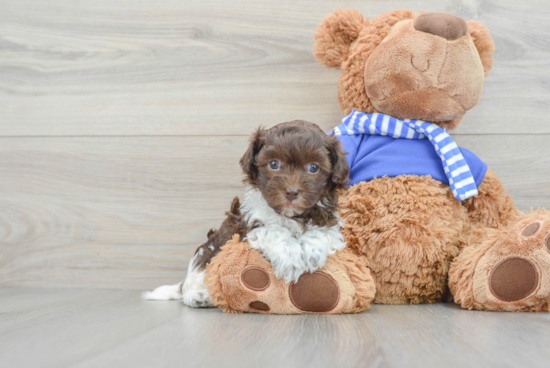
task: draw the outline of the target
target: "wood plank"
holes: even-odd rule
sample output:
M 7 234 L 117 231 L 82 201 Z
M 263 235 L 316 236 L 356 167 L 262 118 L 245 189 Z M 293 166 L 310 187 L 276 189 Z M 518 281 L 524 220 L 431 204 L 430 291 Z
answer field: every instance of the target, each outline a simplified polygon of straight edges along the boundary
M 463 310 L 453 304 L 413 305 L 392 306 L 376 305 L 362 314 L 333 316 L 269 316 L 253 314 L 225 314 L 217 309 L 191 309 L 178 302 L 142 302 L 137 291 L 89 291 L 85 296 L 80 289 L 44 290 L 28 289 L 16 292 L 27 304 L 23 311 L 13 310 L 0 314 L 0 362 L 9 367 L 160 367 L 174 366 L 195 367 L 221 366 L 231 368 L 266 367 L 382 367 L 546 367 L 550 356 L 550 315 L 546 313 L 495 313 Z M 49 309 L 31 319 L 22 320 L 12 325 L 2 324 L 7 320 L 19 319 L 18 314 L 41 309 L 43 297 L 53 302 Z
M 28 289 L 25 296 L 26 306 L 18 310 L 0 314 L 0 359 L 6 367 L 67 367 L 88 356 L 93 356 L 98 352 L 110 348 L 116 344 L 180 317 L 182 307 L 180 303 L 142 303 L 137 292 L 94 290 L 85 294 L 81 291 L 70 289 L 65 291 Z M 57 302 L 44 306 L 41 297 L 50 294 L 57 297 Z M 74 294 L 82 296 L 73 299 Z
M 0 254 L 0 284 L 55 287 L 73 284 L 98 288 L 149 288 L 159 283 L 159 271 L 164 274 L 160 279 L 175 282 L 183 275 L 189 259 L 198 245 L 205 241 L 208 229 L 219 225 L 233 197 L 243 193 L 238 157 L 246 150 L 246 137 L 182 137 L 124 138 L 4 138 L 0 146 L 0 241 L 3 245 Z
M 0 133 L 7 136 L 110 135 L 206 135 L 247 134 L 259 124 L 273 125 L 280 122 L 298 119 L 310 120 L 327 129 L 337 124 L 340 118 L 336 89 L 339 71 L 320 68 L 312 56 L 313 35 L 322 18 L 338 7 L 357 8 L 371 17 L 399 8 L 449 12 L 486 23 L 492 32 L 497 46 L 495 69 L 487 80 L 482 102 L 468 114 L 457 134 L 523 133 L 528 132 L 550 133 L 547 117 L 550 100 L 548 71 L 550 66 L 550 3 L 545 0 L 522 2 L 507 0 L 491 3 L 468 1 L 398 1 L 372 0 L 367 4 L 359 0 L 313 1 L 276 0 L 259 2 L 252 0 L 174 0 L 160 4 L 153 0 L 98 0 L 90 3 L 67 0 L 7 0 L 0 4 Z
M 183 361 L 188 367 L 211 366 L 222 366 L 230 368 L 251 367 L 359 367 L 365 366 L 386 367 L 456 367 L 521 366 L 546 367 L 550 354 L 546 346 L 550 339 L 547 329 L 550 325 L 549 314 L 516 315 L 467 311 L 450 304 L 398 306 L 376 305 L 360 315 L 338 316 L 291 316 L 225 315 L 220 313 L 187 311 L 177 320 L 136 337 L 77 365 L 78 368 L 130 364 L 138 366 L 175 365 Z
M 93 295 L 94 298 L 102 297 L 114 292 L 105 290 L 105 291 L 78 289 L 29 289 L 14 288 L 10 289 L 0 289 L 0 297 L 2 301 L 0 308 L 0 330 L 4 330 L 27 323 L 32 320 L 37 318 L 41 318 L 61 309 L 66 309 L 72 306 L 81 304 L 82 300 Z
M 0 138 L 0 278 L 0 286 L 62 287 L 147 289 L 164 283 L 177 282 L 184 276 L 189 259 L 198 245 L 204 242 L 207 229 L 218 226 L 232 198 L 243 193 L 238 159 L 246 149 L 247 137 L 178 137 Z M 459 144 L 474 151 L 496 171 L 521 210 L 528 211 L 530 206 L 550 208 L 550 147 L 546 144 L 547 136 L 474 136 L 457 136 Z

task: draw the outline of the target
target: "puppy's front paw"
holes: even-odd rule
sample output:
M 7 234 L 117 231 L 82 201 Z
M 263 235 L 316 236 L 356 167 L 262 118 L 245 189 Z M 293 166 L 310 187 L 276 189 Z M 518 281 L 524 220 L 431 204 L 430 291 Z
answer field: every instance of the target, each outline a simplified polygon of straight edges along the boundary
M 207 289 L 202 290 L 194 290 L 186 291 L 183 295 L 183 303 L 188 306 L 195 308 L 209 308 L 215 306 L 210 298 L 209 293 Z
M 305 272 L 306 268 L 305 263 L 303 262 L 290 263 L 273 263 L 273 273 L 276 278 L 283 280 L 287 283 L 293 282 L 297 282 L 301 275 Z

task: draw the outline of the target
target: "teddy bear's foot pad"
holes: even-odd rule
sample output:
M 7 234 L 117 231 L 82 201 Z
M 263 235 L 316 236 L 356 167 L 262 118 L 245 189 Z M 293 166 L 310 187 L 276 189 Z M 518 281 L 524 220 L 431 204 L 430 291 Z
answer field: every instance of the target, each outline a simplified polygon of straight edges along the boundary
M 460 255 L 454 265 L 450 277 L 450 285 L 456 301 L 464 307 L 471 309 L 509 311 L 532 311 L 549 310 L 550 298 L 550 214 L 542 209 L 540 212 L 525 215 L 517 222 L 489 236 L 486 241 L 473 249 Z
M 503 301 L 508 302 L 518 301 L 526 298 L 535 292 L 539 285 L 540 281 L 539 273 L 534 263 L 530 259 L 515 257 L 511 257 L 501 261 L 491 272 L 489 283 L 491 292 L 495 297 Z M 550 235 L 545 234 L 537 236 L 537 234 L 541 229 L 543 222 L 539 221 L 530 222 L 530 223 L 521 230 L 520 237 L 520 242 L 526 238 L 535 237 L 534 248 L 545 249 L 550 252 Z
M 340 291 L 338 285 L 331 276 L 318 271 L 311 274 L 303 274 L 296 283 L 291 284 L 289 292 L 291 301 L 294 306 L 303 311 L 314 312 L 327 312 L 333 310 L 337 305 L 340 298 Z
M 254 301 L 249 303 L 249 307 L 260 311 L 269 311 L 270 309 L 270 308 L 267 304 L 260 301 Z
M 257 267 L 249 267 L 242 271 L 241 278 L 241 282 L 248 288 L 255 291 L 262 291 L 268 288 L 270 284 L 270 278 L 268 273 L 264 269 Z
M 501 261 L 492 271 L 490 277 L 489 284 L 491 292 L 494 296 L 503 301 L 508 302 L 518 301 L 527 297 L 535 291 L 538 285 L 539 279 L 538 273 L 533 263 L 526 259 L 514 257 Z

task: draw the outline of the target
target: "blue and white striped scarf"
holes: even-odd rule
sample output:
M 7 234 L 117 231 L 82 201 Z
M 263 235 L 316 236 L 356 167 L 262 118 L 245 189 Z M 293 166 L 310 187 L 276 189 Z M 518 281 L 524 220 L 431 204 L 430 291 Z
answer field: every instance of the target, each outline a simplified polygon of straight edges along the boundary
M 385 114 L 375 113 L 369 114 L 353 110 L 351 114 L 342 118 L 342 124 L 333 129 L 335 136 L 365 134 L 388 136 L 398 139 L 429 139 L 441 160 L 453 194 L 456 199 L 462 201 L 475 196 L 478 194 L 477 186 L 471 171 L 458 146 L 445 129 L 435 124 L 419 120 L 409 119 L 398 119 Z

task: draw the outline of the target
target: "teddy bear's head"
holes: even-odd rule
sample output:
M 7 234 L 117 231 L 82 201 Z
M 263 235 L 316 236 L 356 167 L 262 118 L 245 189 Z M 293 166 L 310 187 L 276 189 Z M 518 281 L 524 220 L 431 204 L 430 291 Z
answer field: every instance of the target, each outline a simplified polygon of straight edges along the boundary
M 402 119 L 418 119 L 436 123 L 451 130 L 456 127 L 465 113 L 479 102 L 485 78 L 493 64 L 494 43 L 486 27 L 476 21 L 467 21 L 451 14 L 423 12 L 419 15 L 409 10 L 399 10 L 384 14 L 369 22 L 358 11 L 340 9 L 325 18 L 318 28 L 315 37 L 315 56 L 326 67 L 338 68 L 342 70 L 339 86 L 338 97 L 342 112 L 347 115 L 354 109 L 363 112 L 381 112 Z

